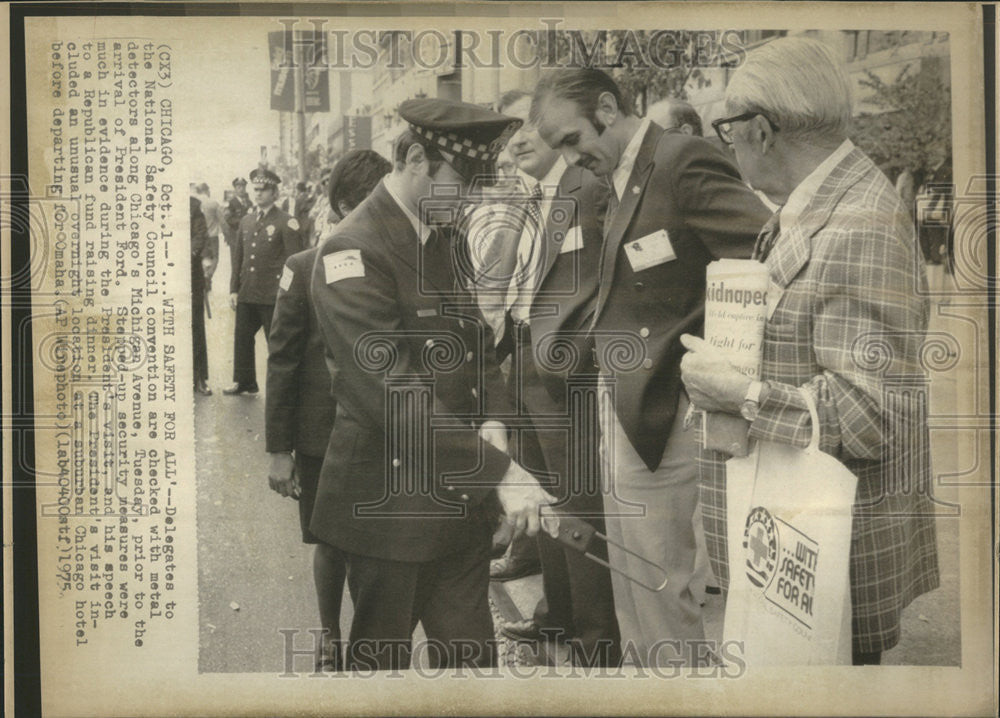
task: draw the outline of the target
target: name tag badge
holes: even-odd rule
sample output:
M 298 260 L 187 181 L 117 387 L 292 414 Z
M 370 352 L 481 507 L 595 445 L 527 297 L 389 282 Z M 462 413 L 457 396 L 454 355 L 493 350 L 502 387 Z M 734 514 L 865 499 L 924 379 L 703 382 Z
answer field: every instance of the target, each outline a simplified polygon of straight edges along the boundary
M 625 246 L 625 251 L 633 272 L 638 272 L 676 259 L 676 255 L 673 249 L 667 231 L 662 229 L 642 238 L 628 242 Z
M 330 284 L 344 279 L 365 276 L 365 269 L 361 257 L 360 249 L 337 251 L 323 257 L 326 283 Z
M 569 229 L 559 248 L 559 254 L 569 253 L 582 249 L 583 245 L 581 226 L 577 225 Z
M 418 318 L 425 318 L 437 316 L 438 314 L 437 310 L 433 308 L 428 308 L 426 309 L 418 309 L 416 313 Z
M 773 280 L 770 281 L 767 298 L 767 320 L 771 319 L 783 295 L 784 289 Z
M 288 291 L 292 283 L 294 276 L 294 272 L 286 265 L 285 265 L 282 272 L 279 283 L 279 287 L 284 291 Z

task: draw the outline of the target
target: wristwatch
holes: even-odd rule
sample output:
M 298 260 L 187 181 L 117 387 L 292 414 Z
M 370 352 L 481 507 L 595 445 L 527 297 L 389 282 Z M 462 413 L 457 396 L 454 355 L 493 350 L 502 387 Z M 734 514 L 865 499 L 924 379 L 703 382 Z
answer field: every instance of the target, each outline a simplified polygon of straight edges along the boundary
M 746 420 L 752 422 L 756 419 L 759 413 L 760 403 L 760 397 L 764 387 L 764 383 L 759 381 L 752 381 L 747 390 L 740 408 L 740 414 Z

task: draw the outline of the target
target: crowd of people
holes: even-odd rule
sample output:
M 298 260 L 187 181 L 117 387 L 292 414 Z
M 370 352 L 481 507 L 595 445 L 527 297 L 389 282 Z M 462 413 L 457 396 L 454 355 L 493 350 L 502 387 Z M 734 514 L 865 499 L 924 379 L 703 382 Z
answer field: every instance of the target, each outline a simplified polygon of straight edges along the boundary
M 726 88 L 726 117 L 711 123 L 716 135 L 706 140 L 698 113 L 680 101 L 657 103 L 641 118 L 612 77 L 597 69 L 563 69 L 544 76 L 533 91 L 508 91 L 492 109 L 441 99 L 408 99 L 397 110 L 407 125 L 388 160 L 369 150 L 349 152 L 324 176 L 319 200 L 301 183 L 284 207 L 277 206 L 279 178 L 266 168 L 253 171 L 254 201 L 239 178 L 224 210 L 201 189 L 191 209 L 207 239 L 191 246 L 209 281 L 221 230 L 233 257 L 230 296 L 236 319 L 233 395 L 258 391 L 252 350 L 258 329 L 267 335 L 266 435 L 271 489 L 298 498 L 303 541 L 315 544 L 314 577 L 324 638 L 316 663 L 322 670 L 407 668 L 414 628 L 422 623 L 435 666 L 492 665 L 497 659 L 488 592 L 491 559 L 511 544 L 493 579 L 525 574 L 518 561 L 540 565 L 544 596 L 529 621 L 503 628 L 517 638 L 565 640 L 576 665 L 695 665 L 706 661 L 702 607 L 706 585 L 728 586 L 724 453 L 706 449 L 687 419 L 690 408 L 736 416 L 751 439 L 805 447 L 812 434 L 859 478 L 850 546 L 853 663 L 872 664 L 900 640 L 900 612 L 916 596 L 937 587 L 935 530 L 928 506 L 929 462 L 910 460 L 927 449 L 925 405 L 887 406 L 882 378 L 919 371 L 918 352 L 927 326 L 926 284 L 908 212 L 887 177 L 848 140 L 852 92 L 844 68 L 825 45 L 811 39 L 783 37 L 751 52 Z M 780 299 L 766 320 L 761 380 L 751 380 L 702 339 L 707 264 L 719 258 L 756 259 L 766 265 Z M 888 368 L 858 361 L 856 342 L 867 336 L 886 343 Z M 340 603 L 346 581 L 355 610 L 346 641 L 340 636 Z M 915 491 L 889 493 L 884 482 L 902 470 Z M 800 389 L 813 396 L 820 422 L 814 426 Z M 208 390 L 196 361 L 195 390 Z

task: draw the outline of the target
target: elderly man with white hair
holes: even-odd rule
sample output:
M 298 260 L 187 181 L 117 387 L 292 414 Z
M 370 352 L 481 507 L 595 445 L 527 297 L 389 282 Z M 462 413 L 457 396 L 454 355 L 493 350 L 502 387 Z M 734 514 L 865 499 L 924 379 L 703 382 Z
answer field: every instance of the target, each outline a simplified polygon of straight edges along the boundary
M 805 447 L 813 431 L 819 431 L 821 448 L 839 459 L 858 477 L 850 549 L 853 664 L 876 664 L 900 639 L 900 613 L 915 597 L 938 586 L 939 576 L 930 492 L 930 464 L 925 401 L 907 400 L 920 392 L 925 380 L 918 358 L 928 319 L 925 278 L 907 209 L 886 177 L 847 137 L 851 116 L 851 87 L 844 68 L 825 45 L 809 38 L 781 38 L 753 51 L 733 77 L 726 91 L 727 117 L 712 123 L 722 141 L 732 146 L 745 179 L 781 207 L 759 236 L 754 256 L 766 264 L 779 298 L 765 324 L 762 381 L 750 381 L 701 339 L 686 335 L 682 376 L 693 405 L 705 410 L 742 415 L 751 438 Z M 706 451 L 702 458 L 702 500 L 708 545 L 717 577 L 727 583 L 724 453 Z M 818 407 L 819 427 L 812 424 L 800 387 L 811 393 Z

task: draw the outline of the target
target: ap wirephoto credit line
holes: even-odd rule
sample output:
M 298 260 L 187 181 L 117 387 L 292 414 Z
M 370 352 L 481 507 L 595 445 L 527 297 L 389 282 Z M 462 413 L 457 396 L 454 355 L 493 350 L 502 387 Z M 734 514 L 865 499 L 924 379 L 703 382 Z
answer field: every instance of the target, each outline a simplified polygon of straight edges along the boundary
M 11 4 L 11 147 L 4 170 L 4 446 L 5 607 L 8 708 L 19 715 L 470 714 L 992 714 L 995 643 L 993 446 L 995 167 L 986 154 L 996 123 L 985 110 L 993 7 L 939 3 L 568 3 L 313 4 Z

